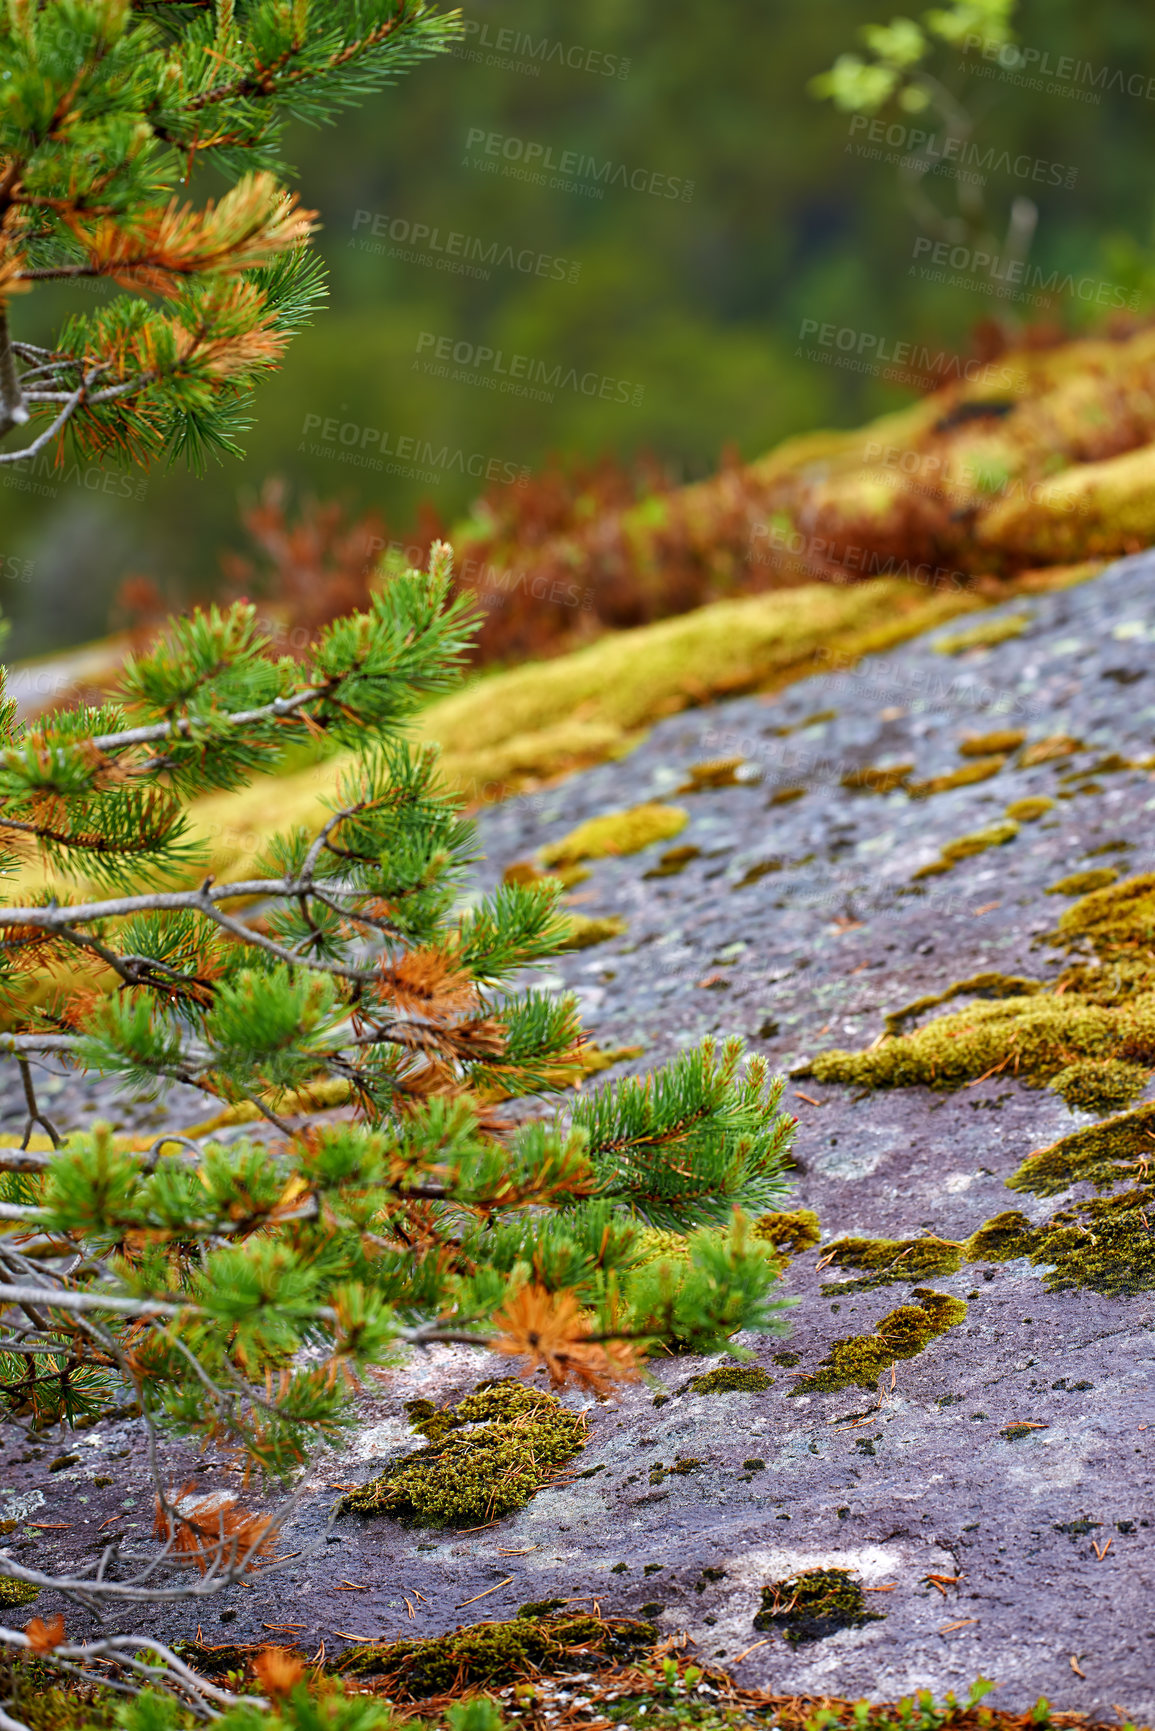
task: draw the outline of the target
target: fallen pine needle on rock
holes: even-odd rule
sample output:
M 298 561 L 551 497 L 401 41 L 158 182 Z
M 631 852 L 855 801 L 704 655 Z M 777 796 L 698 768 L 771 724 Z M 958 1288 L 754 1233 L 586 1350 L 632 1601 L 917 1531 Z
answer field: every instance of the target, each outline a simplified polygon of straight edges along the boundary
M 1075 1655 L 1070 1655 L 1070 1666 L 1073 1672 L 1081 1678 L 1085 1678 L 1086 1674 L 1082 1670 Z
M 972 1617 L 959 1619 L 945 1625 L 940 1626 L 939 1633 L 944 1634 L 960 1628 L 967 1625 L 976 1623 L 979 1619 Z
M 459 1604 L 455 1609 L 461 1609 L 475 1602 L 512 1583 L 514 1577 L 509 1577 L 481 1593 Z
M 755 1650 L 769 1643 L 770 1638 L 766 1637 L 749 1647 L 735 1657 L 731 1662 L 733 1665 L 739 1663 Z

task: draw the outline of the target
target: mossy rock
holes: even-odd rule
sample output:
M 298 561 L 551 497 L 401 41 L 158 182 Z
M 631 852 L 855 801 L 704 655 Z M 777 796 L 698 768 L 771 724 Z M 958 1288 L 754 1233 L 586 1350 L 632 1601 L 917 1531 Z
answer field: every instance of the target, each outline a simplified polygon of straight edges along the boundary
M 1007 1182 L 1010 1189 L 1045 1196 L 1058 1194 L 1078 1182 L 1091 1182 L 1099 1191 L 1133 1178 L 1155 1163 L 1155 1105 L 1147 1105 L 1076 1132 L 1030 1154 Z
M 832 1568 L 806 1571 L 768 1585 L 762 1589 L 761 1606 L 754 1619 L 755 1630 L 779 1632 L 793 1646 L 823 1639 L 845 1629 L 861 1627 L 871 1622 L 883 1620 L 884 1614 L 867 1610 L 862 1587 L 847 1570 Z
M 0 1574 L 0 1608 L 14 1608 L 29 1604 L 36 1600 L 43 1589 L 39 1586 Z
M 753 1236 L 771 1244 L 777 1249 L 791 1256 L 800 1254 L 820 1242 L 821 1228 L 818 1215 L 812 1210 L 800 1209 L 791 1212 L 771 1211 L 760 1216 L 753 1227 Z
M 913 772 L 915 766 L 912 762 L 890 765 L 866 766 L 850 771 L 842 776 L 840 785 L 850 791 L 864 791 L 881 794 L 887 794 L 902 786 Z
M 568 867 L 585 860 L 633 854 L 656 842 L 672 839 L 684 829 L 689 815 L 680 807 L 650 802 L 619 812 L 606 814 L 586 821 L 555 842 L 548 844 L 540 852 L 541 861 L 548 866 Z
M 942 655 L 957 655 L 973 649 L 992 647 L 1019 637 L 1025 632 L 1032 619 L 1027 615 L 1017 614 L 983 620 L 970 627 L 943 635 L 932 641 L 931 647 Z
M 651 1622 L 628 1619 L 605 1619 L 595 1616 L 542 1616 L 535 1611 L 504 1622 L 481 1623 L 427 1640 L 405 1640 L 352 1648 L 338 1659 L 332 1669 L 343 1677 L 380 1678 L 391 1700 L 421 1700 L 450 1692 L 501 1687 L 526 1678 L 572 1670 L 590 1670 L 591 1664 L 634 1656 L 654 1644 L 658 1632 Z
M 563 951 L 576 951 L 593 947 L 625 934 L 628 929 L 627 921 L 619 916 L 588 917 L 578 913 L 567 913 L 567 933 L 558 947 Z
M 1003 769 L 1007 761 L 1007 756 L 1000 754 L 974 760 L 957 769 L 923 781 L 906 783 L 906 791 L 912 799 L 921 799 L 960 787 L 980 783 L 993 777 Z
M 1051 942 L 1070 947 L 1086 942 L 1101 959 L 1109 959 L 1147 949 L 1155 943 L 1155 873 L 1147 873 L 1123 880 L 1085 895 L 1074 905 L 1063 912 Z
M 848 1337 L 835 1342 L 815 1373 L 798 1381 L 789 1392 L 793 1395 L 815 1392 L 835 1392 L 853 1384 L 866 1388 L 874 1388 L 881 1373 L 897 1360 L 917 1356 L 935 1339 L 961 1323 L 967 1315 L 967 1303 L 948 1295 L 916 1289 L 913 1303 L 900 1306 L 881 1319 L 871 1334 Z
M 761 1393 L 773 1384 L 774 1379 L 758 1366 L 725 1366 L 691 1379 L 688 1386 L 693 1393 L 700 1396 L 728 1393 Z
M 659 858 L 658 863 L 643 875 L 647 879 L 659 879 L 679 875 L 695 859 L 701 857 L 701 849 L 691 844 L 685 844 L 665 851 Z
M 1071 1110 L 1100 1114 L 1128 1105 L 1145 1087 L 1151 1073 L 1151 1066 L 1123 1062 L 1116 1058 L 1085 1059 L 1066 1066 L 1051 1079 L 1050 1086 Z
M 472 1525 L 504 1516 L 523 1506 L 530 1496 L 585 1445 L 585 1421 L 550 1395 L 510 1378 L 486 1384 L 451 1408 L 437 1409 L 427 1402 L 412 1402 L 407 1409 L 414 1427 L 427 1437 L 430 1445 L 392 1464 L 383 1474 L 342 1498 L 338 1510 L 365 1515 L 385 1515 L 430 1527 Z
M 901 1033 L 906 1023 L 929 1009 L 934 1008 L 959 996 L 972 996 L 976 998 L 998 1000 L 1010 997 L 1031 996 L 1045 989 L 1042 983 L 1023 976 L 1008 975 L 987 971 L 953 983 L 939 993 L 921 997 L 897 1011 L 888 1013 L 884 1020 L 887 1034 L 894 1035 Z
M 958 748 L 960 755 L 967 758 L 981 758 L 996 754 L 1008 754 L 1018 749 L 1026 740 L 1026 732 L 1019 730 L 998 730 L 979 735 L 969 735 L 963 738 Z
M 963 1244 L 931 1235 L 922 1238 L 898 1240 L 845 1237 L 824 1248 L 822 1263 L 836 1266 L 860 1268 L 869 1271 L 860 1278 L 822 1287 L 823 1295 L 861 1291 L 887 1284 L 945 1277 L 958 1272 L 962 1264 Z
M 1056 801 L 1045 796 L 1025 797 L 1011 803 L 1006 808 L 1007 817 L 1019 823 L 1038 821 L 1056 806 Z
M 1106 887 L 1116 882 L 1119 877 L 1118 871 L 1112 868 L 1103 867 L 1088 869 L 1068 875 L 1048 887 L 1045 893 L 1069 896 L 1081 896 Z
M 1150 1228 L 1148 1211 L 1155 1207 L 1155 1187 L 1137 1187 L 1114 1196 L 1094 1198 L 1061 1210 L 1041 1225 L 1034 1228 L 1022 1212 L 1008 1211 L 987 1222 L 966 1242 L 966 1253 L 972 1260 L 1003 1261 L 1022 1256 L 1044 1269 L 1044 1286 L 1051 1292 L 1085 1288 L 1109 1297 L 1130 1296 L 1155 1288 L 1155 1235 Z

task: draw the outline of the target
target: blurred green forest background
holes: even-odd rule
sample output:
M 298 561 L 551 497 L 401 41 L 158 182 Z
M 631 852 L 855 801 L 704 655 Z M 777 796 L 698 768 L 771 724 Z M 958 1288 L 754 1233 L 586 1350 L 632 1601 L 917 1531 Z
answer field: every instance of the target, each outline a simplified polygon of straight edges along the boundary
M 686 480 L 711 472 L 727 447 L 750 459 L 795 430 L 858 423 L 912 395 L 877 378 L 805 359 L 799 349 L 804 319 L 967 353 L 975 325 L 998 307 L 974 288 L 930 284 L 908 273 L 918 226 L 901 199 L 894 167 L 854 153 L 848 117 L 807 94 L 806 81 L 855 43 L 857 26 L 890 16 L 870 0 L 741 0 L 707 11 L 687 0 L 469 0 L 461 52 L 432 62 L 327 131 L 296 130 L 289 143 L 305 202 L 321 212 L 319 246 L 330 266 L 330 302 L 254 402 L 246 456 L 196 477 L 178 468 L 139 475 L 64 467 L 0 476 L 0 608 L 14 623 L 10 654 L 33 654 L 102 634 L 117 585 L 130 572 L 152 575 L 171 604 L 211 593 L 219 580 L 218 549 L 243 543 L 236 507 L 276 473 L 295 491 L 378 509 L 399 538 L 428 498 L 446 524 L 463 517 L 482 489 L 477 460 L 503 474 L 540 467 L 550 456 L 629 459 L 649 450 Z M 979 119 L 978 141 L 1078 171 L 1070 188 L 993 175 L 985 191 L 999 232 L 1015 194 L 1028 191 L 1040 209 L 1032 261 L 1136 289 L 1148 307 L 1153 211 L 1150 175 L 1155 53 L 1150 14 L 1133 0 L 1024 0 L 1015 24 L 1020 42 L 1132 77 L 1139 96 L 1108 90 L 1098 102 L 1062 97 L 989 75 L 953 78 Z M 654 193 L 610 185 L 598 199 L 470 166 L 485 153 L 466 141 L 478 129 L 664 176 Z M 491 348 L 611 382 L 595 395 L 561 385 L 548 403 L 427 371 L 434 337 Z M 341 462 L 339 442 L 316 443 L 326 419 L 463 454 L 429 480 Z M 446 254 L 393 243 L 417 225 L 466 236 L 499 256 L 463 275 L 437 267 Z M 15 335 L 45 342 L 66 312 L 92 302 L 73 286 L 14 307 Z M 1071 330 L 1106 314 L 1067 297 L 1058 313 Z M 503 30 L 551 45 L 541 62 L 499 36 Z M 693 196 L 663 197 L 669 184 L 690 182 Z

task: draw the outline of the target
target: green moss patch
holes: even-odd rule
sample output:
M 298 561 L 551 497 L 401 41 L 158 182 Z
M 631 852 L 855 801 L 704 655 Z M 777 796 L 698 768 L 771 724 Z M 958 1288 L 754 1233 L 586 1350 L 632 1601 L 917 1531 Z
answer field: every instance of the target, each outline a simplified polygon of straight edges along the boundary
M 854 1384 L 873 1389 L 880 1374 L 896 1360 L 917 1356 L 935 1339 L 961 1323 L 968 1313 L 965 1301 L 924 1289 L 911 1295 L 917 1302 L 900 1306 L 881 1319 L 871 1334 L 849 1337 L 835 1342 L 814 1375 L 801 1378 L 789 1392 L 793 1395 L 814 1392 L 834 1392 Z
M 771 796 L 767 803 L 768 807 L 776 807 L 791 803 L 804 796 L 808 790 L 804 787 L 787 787 L 776 790 Z
M 771 1211 L 759 1217 L 753 1228 L 753 1236 L 771 1244 L 788 1255 L 798 1255 L 820 1242 L 821 1228 L 817 1214 L 811 1210 L 801 1209 L 790 1212 Z
M 999 1073 L 1041 1087 L 1081 1060 L 1119 1060 L 1133 1067 L 1133 1098 L 1155 1061 L 1155 992 L 1142 993 L 1118 1006 L 1096 1003 L 1073 991 L 1060 996 L 1046 993 L 1009 997 L 994 1003 L 980 1003 L 935 1020 L 920 1029 L 888 1039 L 879 1046 L 855 1053 L 835 1049 L 817 1056 L 808 1071 L 822 1082 L 841 1082 L 868 1088 L 922 1085 L 949 1090 Z M 1112 1104 L 1122 1104 L 1123 1072 L 1113 1071 L 1107 1086 L 1116 1090 Z
M 623 935 L 629 929 L 626 920 L 618 916 L 590 917 L 577 913 L 568 913 L 568 931 L 559 946 L 559 950 L 574 951 L 589 948 Z
M 1025 614 L 984 620 L 971 627 L 940 636 L 932 641 L 932 648 L 942 655 L 957 655 L 972 649 L 990 647 L 1020 637 L 1032 621 Z
M 1032 742 L 1024 748 L 1019 760 L 1019 766 L 1025 768 L 1034 767 L 1041 764 L 1063 760 L 1086 748 L 1082 740 L 1066 735 L 1054 735 Z
M 823 1295 L 867 1290 L 886 1284 L 946 1277 L 959 1271 L 962 1263 L 963 1244 L 929 1235 L 921 1238 L 898 1240 L 858 1238 L 843 1238 L 824 1248 L 821 1266 L 855 1267 L 869 1271 L 858 1279 L 822 1287 Z
M 903 1031 L 905 1024 L 930 1009 L 959 996 L 972 996 L 976 998 L 997 1000 L 1011 997 L 1030 996 L 1045 989 L 1043 984 L 1022 976 L 1005 975 L 993 972 L 983 972 L 953 983 L 940 993 L 922 997 L 885 1017 L 886 1033 L 896 1035 Z
M 1070 948 L 1085 943 L 1103 960 L 1132 956 L 1155 945 L 1155 872 L 1133 877 L 1089 893 L 1061 915 L 1051 942 Z
M 834 1568 L 810 1570 L 763 1587 L 760 1608 L 754 1619 L 754 1627 L 759 1630 L 779 1632 L 793 1646 L 825 1638 L 843 1629 L 859 1627 L 873 1621 L 883 1620 L 883 1614 L 867 1610 L 862 1587 L 848 1571 Z
M 756 766 L 750 766 L 745 774 L 740 773 L 746 765 L 746 760 L 740 757 L 708 761 L 688 766 L 688 780 L 676 790 L 681 794 L 692 794 L 712 789 L 734 786 L 750 786 L 756 784 L 762 777 Z
M 751 1393 L 760 1393 L 772 1385 L 774 1379 L 758 1366 L 726 1366 L 691 1379 L 687 1387 L 694 1393 L 701 1396 L 734 1392 Z
M 667 850 L 661 855 L 657 864 L 643 875 L 646 879 L 657 879 L 679 875 L 690 862 L 701 856 L 701 850 L 693 845 L 687 844 Z
M 912 763 L 884 766 L 866 766 L 850 771 L 841 778 L 841 786 L 852 791 L 865 791 L 882 794 L 890 793 L 905 783 L 916 766 Z
M 967 1241 L 966 1252 L 974 1260 L 1001 1261 L 1021 1256 L 1045 1268 L 1044 1283 L 1050 1292 L 1084 1288 L 1109 1296 L 1130 1296 L 1155 1287 L 1155 1232 L 1151 1228 L 1149 1211 L 1155 1208 L 1155 1187 L 1137 1187 L 1117 1195 L 1095 1198 L 1061 1210 L 1035 1229 L 1024 1214 L 1011 1210 L 992 1219 Z
M 42 1589 L 35 1585 L 6 1576 L 0 1575 L 0 1608 L 13 1608 L 32 1603 L 39 1595 Z
M 921 868 L 913 874 L 915 879 L 936 875 L 948 870 L 963 859 L 977 855 L 993 847 L 1005 845 L 1017 836 L 1020 825 L 1009 819 L 1004 819 L 942 845 L 939 860 Z
M 1137 1096 L 1146 1085 L 1150 1072 L 1150 1065 L 1130 1063 L 1111 1058 L 1081 1060 L 1066 1066 L 1051 1079 L 1050 1086 L 1062 1098 L 1069 1109 L 1100 1114 L 1125 1106 Z
M 1026 732 L 1017 730 L 1002 730 L 979 735 L 971 735 L 964 737 L 958 748 L 960 755 L 969 758 L 981 758 L 996 754 L 1008 754 L 1016 750 L 1025 742 Z
M 1009 1189 L 1045 1196 L 1058 1194 L 1077 1182 L 1086 1181 L 1101 1190 L 1146 1174 L 1150 1164 L 1155 1164 L 1155 1105 L 1146 1105 L 1074 1133 L 1030 1154 L 1007 1182 Z
M 389 1466 L 380 1476 L 342 1498 L 339 1511 L 402 1518 L 416 1525 L 439 1527 L 475 1524 L 512 1513 L 583 1447 L 586 1433 L 584 1420 L 548 1394 L 510 1378 L 483 1385 L 452 1408 L 437 1409 L 427 1402 L 411 1402 L 407 1408 L 415 1428 L 427 1437 L 429 1445 Z
M 1068 896 L 1080 896 L 1107 887 L 1118 880 L 1119 874 L 1116 869 L 1103 867 L 1088 869 L 1068 875 L 1047 888 L 1046 893 Z
M 544 865 L 564 867 L 577 864 L 583 860 L 633 854 L 656 842 L 672 839 L 684 829 L 689 815 L 680 807 L 650 802 L 620 812 L 607 814 L 585 821 L 563 837 L 543 848 L 539 854 Z
M 1044 796 L 1024 798 L 1010 803 L 1006 808 L 1006 816 L 1019 823 L 1037 821 L 1055 808 L 1056 801 Z
M 912 798 L 919 799 L 959 787 L 982 782 L 996 775 L 1006 765 L 1007 757 L 1001 754 L 975 760 L 953 771 L 921 781 L 907 783 L 906 790 Z

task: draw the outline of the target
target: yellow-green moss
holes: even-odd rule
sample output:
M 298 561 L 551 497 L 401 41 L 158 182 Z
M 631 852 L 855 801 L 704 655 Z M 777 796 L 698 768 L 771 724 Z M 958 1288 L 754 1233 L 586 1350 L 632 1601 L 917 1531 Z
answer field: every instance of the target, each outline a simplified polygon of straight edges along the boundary
M 1104 867 L 1088 869 L 1068 875 L 1047 888 L 1045 893 L 1069 896 L 1080 896 L 1107 887 L 1118 880 L 1120 874 L 1113 868 Z
M 1004 819 L 942 845 L 940 859 L 921 868 L 912 875 L 915 879 L 941 874 L 963 859 L 977 855 L 991 848 L 1004 845 L 1017 836 L 1019 827 L 1015 821 Z
M 576 864 L 583 860 L 636 853 L 654 842 L 671 839 L 685 829 L 689 816 L 682 808 L 659 803 L 646 803 L 636 807 L 587 820 L 563 837 L 543 848 L 539 854 L 544 865 L 563 867 Z
M 1100 1114 L 1128 1104 L 1144 1089 L 1150 1074 L 1150 1065 L 1128 1063 L 1111 1058 L 1081 1060 L 1066 1066 L 1053 1077 L 1049 1085 L 1062 1098 L 1069 1109 Z
M 1027 737 L 1025 731 L 1017 730 L 997 730 L 985 734 L 965 736 L 958 747 L 960 755 L 969 758 L 980 758 L 995 754 L 1009 754 L 1022 745 Z
M 1043 984 L 1022 976 L 1011 976 L 993 972 L 983 972 L 951 984 L 941 993 L 925 996 L 885 1016 L 885 1027 L 888 1034 L 895 1035 L 902 1032 L 905 1023 L 928 1010 L 959 996 L 970 995 L 982 999 L 1001 999 L 1009 997 L 1028 996 L 1044 990 Z
M 692 1379 L 688 1385 L 692 1392 L 701 1396 L 732 1392 L 759 1393 L 771 1386 L 774 1380 L 761 1367 L 749 1366 L 725 1366 Z
M 896 1282 L 911 1282 L 948 1276 L 957 1272 L 961 1266 L 963 1247 L 961 1243 L 930 1235 L 920 1238 L 896 1240 L 847 1237 L 823 1248 L 823 1265 L 860 1268 L 869 1271 L 860 1278 L 823 1287 L 823 1294 L 854 1292 Z
M 711 789 L 735 786 L 751 786 L 761 779 L 761 771 L 754 765 L 746 776 L 738 773 L 747 761 L 741 757 L 733 757 L 694 764 L 688 767 L 688 780 L 677 789 L 680 794 L 692 794 Z
M 780 1632 L 788 1643 L 797 1645 L 822 1639 L 844 1629 L 863 1626 L 872 1621 L 883 1620 L 884 1613 L 867 1611 L 862 1586 L 844 1569 L 830 1568 L 806 1571 L 763 1587 L 760 1608 L 754 1619 L 755 1630 Z
M 1036 821 L 1055 808 L 1056 803 L 1053 799 L 1043 796 L 1025 798 L 1012 802 L 1006 808 L 1006 816 L 1019 823 Z
M 1064 759 L 1086 748 L 1081 740 L 1065 735 L 1054 735 L 1033 742 L 1025 747 L 1019 759 L 1019 767 L 1026 768 Z
M 917 1356 L 935 1339 L 961 1323 L 967 1315 L 967 1304 L 962 1300 L 925 1289 L 917 1289 L 911 1296 L 916 1302 L 900 1306 L 881 1319 L 871 1334 L 848 1337 L 835 1342 L 815 1373 L 798 1381 L 790 1391 L 792 1395 L 815 1392 L 833 1392 L 854 1384 L 873 1389 L 880 1374 L 896 1360 Z
M 1052 941 L 1070 947 L 1085 941 L 1103 959 L 1132 955 L 1138 950 L 1147 951 L 1155 941 L 1155 872 L 1130 878 L 1088 894 L 1062 914 Z
M 386 1677 L 391 1700 L 418 1700 L 453 1691 L 499 1687 L 528 1677 L 590 1667 L 591 1660 L 625 1656 L 652 1644 L 658 1637 L 653 1623 L 586 1616 L 519 1616 L 508 1621 L 477 1624 L 431 1639 L 383 1642 L 351 1648 L 337 1659 L 333 1671 L 348 1677 Z
M 866 791 L 883 794 L 889 793 L 902 786 L 914 769 L 913 762 L 886 766 L 865 766 L 846 773 L 841 779 L 841 786 L 849 790 Z
M 995 1073 L 1042 1087 L 1076 1061 L 1115 1059 L 1149 1069 L 1155 1064 L 1155 993 L 1143 992 L 1117 1006 L 1095 1003 L 1075 992 L 1009 997 L 998 1002 L 975 1004 L 862 1052 L 829 1051 L 814 1058 L 808 1070 L 817 1080 L 869 1087 L 929 1086 L 947 1090 Z M 1133 1093 L 1138 1092 L 1143 1078 L 1137 1068 Z M 1121 1085 L 1121 1073 L 1113 1072 L 1112 1085 Z
M 956 655 L 974 648 L 990 647 L 1021 636 L 1031 622 L 1030 617 L 1023 615 L 1011 616 L 984 620 L 969 628 L 940 636 L 932 642 L 932 648 L 942 655 Z
M 21 1581 L 11 1577 L 0 1575 L 0 1607 L 17 1607 L 31 1603 L 38 1597 L 42 1589 L 35 1585 Z
M 647 879 L 658 879 L 678 875 L 695 859 L 700 857 L 701 849 L 691 844 L 683 845 L 667 850 L 659 857 L 658 863 L 643 875 Z
M 771 796 L 767 804 L 771 807 L 781 806 L 792 802 L 804 796 L 808 790 L 804 787 L 787 787 L 776 790 Z
M 788 1255 L 800 1254 L 820 1241 L 821 1229 L 818 1215 L 813 1210 L 802 1209 L 791 1212 L 773 1211 L 761 1215 L 753 1227 L 753 1236 L 771 1244 Z
M 560 950 L 571 951 L 586 949 L 623 935 L 628 929 L 627 921 L 619 916 L 590 917 L 577 913 L 567 913 L 568 929 L 565 937 L 558 946 Z
M 1044 1267 L 1044 1285 L 1052 1292 L 1085 1287 L 1106 1296 L 1127 1296 L 1155 1288 L 1155 1232 L 1151 1231 L 1149 1211 L 1155 1207 L 1155 1187 L 1137 1187 L 1111 1197 L 1097 1197 L 1061 1210 L 1035 1229 L 1020 1211 L 1008 1211 L 989 1221 L 967 1241 L 966 1250 L 970 1260 L 1001 1261 L 1023 1256 Z
M 543 872 L 531 859 L 512 862 L 502 873 L 502 883 L 521 885 L 544 884 L 560 884 L 569 890 L 592 876 L 588 867 L 577 865 L 549 873 Z
M 1145 1174 L 1149 1165 L 1155 1165 L 1155 1105 L 1147 1105 L 1078 1131 L 1030 1154 L 1007 1182 L 1009 1189 L 1045 1196 L 1058 1194 L 1077 1182 L 1087 1181 L 1100 1190 Z
M 923 781 L 906 783 L 906 791 L 912 798 L 919 799 L 956 788 L 981 782 L 991 778 L 1003 768 L 1008 760 L 1004 754 L 974 760 L 953 771 Z
M 391 1465 L 379 1477 L 341 1498 L 340 1512 L 401 1517 L 423 1526 L 471 1525 L 507 1514 L 522 1506 L 555 1470 L 579 1452 L 585 1441 L 585 1422 L 553 1397 L 511 1378 L 484 1384 L 452 1408 L 436 1409 L 426 1402 L 409 1404 L 413 1426 L 429 1439 L 429 1446 Z

